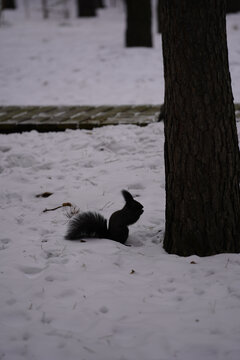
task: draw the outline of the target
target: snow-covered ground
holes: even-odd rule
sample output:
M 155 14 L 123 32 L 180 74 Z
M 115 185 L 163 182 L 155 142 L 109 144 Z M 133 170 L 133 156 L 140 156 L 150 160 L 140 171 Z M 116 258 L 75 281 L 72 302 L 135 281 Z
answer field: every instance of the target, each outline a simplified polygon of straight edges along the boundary
M 163 124 L 159 123 L 142 128 L 131 125 L 101 128 L 90 131 L 71 131 L 41 134 L 34 132 L 22 134 L 0 135 L 0 360 L 9 360 L 217 360 L 240 360 L 240 254 L 225 254 L 203 258 L 195 256 L 184 258 L 166 254 L 162 247 L 164 223 L 165 193 L 164 189 Z M 118 8 L 101 11 L 99 19 L 77 20 L 70 18 L 68 26 L 59 26 L 59 18 L 43 22 L 36 11 L 27 23 L 18 15 L 7 12 L 4 18 L 12 24 L 0 29 L 0 94 L 1 104 L 51 104 L 160 103 L 163 99 L 162 71 L 160 45 L 153 50 L 139 49 L 126 50 L 122 46 L 122 9 Z M 144 212 L 137 224 L 130 227 L 129 247 L 109 240 L 89 240 L 85 243 L 64 241 L 68 218 L 64 209 L 42 212 L 70 201 L 82 210 L 96 210 L 108 218 L 112 212 L 121 208 L 123 204 L 120 190 L 126 188 L 144 205 Z M 240 15 L 231 15 L 229 19 L 231 66 L 235 96 L 240 101 L 239 71 L 240 67 L 239 51 Z M 54 193 L 48 198 L 35 197 L 46 191 Z M 80 45 L 74 49 L 70 39 Z M 10 21 L 15 15 L 18 20 Z
M 63 133 L 40 134 L 36 132 L 0 136 L 0 204 L 1 233 L 0 238 L 0 359 L 15 360 L 25 359 L 92 360 L 193 360 L 238 360 L 240 355 L 240 256 L 236 254 L 224 254 L 208 258 L 199 258 L 195 256 L 184 258 L 166 254 L 162 248 L 164 225 L 164 196 L 163 124 L 159 123 L 143 128 L 135 126 L 107 127 L 90 131 L 67 131 Z M 112 212 L 121 208 L 124 202 L 119 191 L 125 187 L 144 205 L 145 211 L 138 223 L 130 227 L 129 247 L 109 240 L 89 240 L 85 243 L 64 241 L 68 218 L 62 209 L 43 213 L 44 208 L 53 209 L 65 202 L 71 202 L 82 210 L 96 210 L 108 218 Z M 45 198 L 35 198 L 39 194 L 47 191 L 52 192 L 52 196 Z

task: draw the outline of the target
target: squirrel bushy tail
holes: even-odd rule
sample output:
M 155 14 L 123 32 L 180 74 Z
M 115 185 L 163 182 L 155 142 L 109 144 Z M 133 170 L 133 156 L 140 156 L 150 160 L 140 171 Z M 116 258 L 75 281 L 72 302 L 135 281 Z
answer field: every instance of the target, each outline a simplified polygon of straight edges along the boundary
M 139 218 L 143 212 L 143 205 L 137 201 L 133 199 L 132 195 L 126 190 L 122 190 L 122 194 L 125 200 L 126 204 L 122 209 L 117 211 L 112 214 L 109 220 L 109 226 L 107 229 L 107 220 L 101 215 L 97 213 L 93 212 L 86 212 L 78 214 L 74 218 L 70 220 L 68 230 L 65 239 L 70 240 L 75 240 L 83 238 L 104 238 L 111 239 L 124 244 L 127 240 L 129 231 L 127 226 L 134 224 Z
M 70 221 L 68 230 L 65 239 L 70 240 L 75 240 L 86 237 L 86 238 L 91 237 L 106 238 L 108 234 L 107 224 L 107 220 L 101 215 L 97 213 L 93 212 L 85 212 L 77 215 L 72 219 Z

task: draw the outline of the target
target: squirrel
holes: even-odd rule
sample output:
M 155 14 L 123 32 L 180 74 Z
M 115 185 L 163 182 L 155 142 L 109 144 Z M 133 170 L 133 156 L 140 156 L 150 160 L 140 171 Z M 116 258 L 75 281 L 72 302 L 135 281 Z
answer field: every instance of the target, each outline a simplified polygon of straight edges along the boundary
M 85 212 L 78 214 L 72 219 L 70 220 L 68 228 L 65 239 L 70 240 L 77 240 L 83 238 L 104 238 L 113 240 L 124 244 L 127 240 L 129 232 L 128 226 L 134 224 L 140 217 L 143 212 L 143 205 L 137 201 L 133 199 L 133 197 L 127 190 L 122 190 L 122 194 L 126 203 L 122 209 L 117 211 L 112 214 L 109 220 L 109 225 L 107 229 L 107 221 L 102 215 L 95 212 Z

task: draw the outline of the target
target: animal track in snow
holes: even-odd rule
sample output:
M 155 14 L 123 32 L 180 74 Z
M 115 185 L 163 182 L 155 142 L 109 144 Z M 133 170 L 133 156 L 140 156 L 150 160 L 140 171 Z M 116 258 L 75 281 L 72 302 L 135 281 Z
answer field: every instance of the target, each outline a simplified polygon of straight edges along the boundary
M 24 273 L 26 276 L 30 277 L 34 277 L 40 274 L 42 271 L 46 269 L 46 267 L 27 266 L 20 266 L 18 267 L 20 271 Z
M 106 306 L 102 306 L 99 310 L 101 313 L 105 314 L 109 312 L 109 310 Z
M 0 240 L 0 250 L 4 250 L 8 248 L 8 244 L 12 241 L 11 240 L 7 238 L 3 238 L 1 239 Z
M 75 295 L 76 293 L 76 291 L 72 289 L 66 289 L 64 290 L 56 296 L 58 299 L 71 297 Z
M 240 300 L 240 293 L 238 289 L 236 288 L 234 288 L 230 286 L 228 286 L 228 293 L 232 296 Z
M 31 337 L 29 333 L 28 332 L 24 332 L 22 335 L 22 340 L 24 341 L 28 341 L 30 338 Z
M 197 295 L 202 295 L 206 292 L 202 289 L 200 289 L 196 288 L 195 290 L 194 288 L 194 293 Z
M 43 312 L 42 314 L 41 321 L 43 324 L 50 324 L 53 320 L 53 318 L 52 318 L 45 314 L 47 313 Z
M 49 282 L 60 281 L 67 281 L 67 277 L 63 277 L 62 275 L 62 277 L 54 275 L 50 275 L 52 274 L 49 275 L 45 277 L 45 281 Z
M 7 300 L 6 303 L 7 305 L 11 306 L 15 304 L 16 304 L 17 300 L 13 298 L 11 298 Z
M 44 249 L 42 252 L 41 256 L 45 259 L 47 264 L 52 263 L 60 264 L 64 264 L 68 263 L 69 260 L 64 253 L 64 250 L 65 248 L 60 249 L 58 248 L 54 249 Z M 46 240 L 45 242 L 47 242 Z
M 171 277 L 167 279 L 167 282 L 170 283 L 174 283 L 175 279 L 172 277 Z
M 11 147 L 7 146 L 0 146 L 0 152 L 4 152 L 3 153 L 7 152 L 11 150 Z
M 206 273 L 206 277 L 211 276 L 215 274 L 215 270 L 211 269 L 209 270 L 207 270 Z

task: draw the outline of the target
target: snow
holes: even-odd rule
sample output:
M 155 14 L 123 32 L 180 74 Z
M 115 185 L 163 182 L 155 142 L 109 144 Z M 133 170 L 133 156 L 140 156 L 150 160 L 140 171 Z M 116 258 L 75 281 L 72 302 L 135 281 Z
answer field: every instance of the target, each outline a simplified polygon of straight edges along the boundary
M 47 105 L 51 104 L 80 105 L 85 104 L 92 105 L 115 104 L 140 104 L 145 103 L 158 104 L 163 102 L 164 91 L 163 70 L 161 47 L 161 36 L 155 34 L 155 49 L 142 48 L 138 49 L 128 49 L 124 47 L 125 15 L 122 5 L 117 7 L 99 11 L 99 16 L 95 18 L 79 19 L 75 18 L 75 10 L 71 6 L 72 16 L 68 21 L 54 15 L 48 20 L 42 20 L 40 11 L 30 11 L 30 18 L 27 22 L 23 13 L 18 14 L 6 13 L 5 21 L 11 22 L 11 26 L 0 27 L 0 48 L 5 50 L 0 52 L 0 101 L 1 105 L 18 104 L 25 105 L 34 104 Z
M 101 128 L 90 131 L 71 131 L 41 134 L 33 132 L 23 134 L 1 135 L 0 190 L 1 205 L 0 214 L 1 221 L 0 254 L 1 260 L 0 359 L 86 359 L 113 360 L 198 359 L 219 359 L 238 360 L 240 352 L 240 318 L 240 259 L 239 254 L 224 254 L 208 258 L 191 257 L 185 258 L 166 254 L 162 248 L 164 225 L 164 197 L 163 123 L 157 123 L 144 128 L 131 125 Z M 54 208 L 65 202 L 70 202 L 83 210 L 96 210 L 108 218 L 112 212 L 121 208 L 124 202 L 119 191 L 125 187 L 144 205 L 145 211 L 138 223 L 130 227 L 129 247 L 109 240 L 91 239 L 84 243 L 64 240 L 68 220 L 65 210 L 42 212 L 47 208 Z M 52 192 L 52 197 L 36 199 L 36 195 L 47 191 Z
M 0 105 L 76 105 L 148 104 L 162 104 L 164 100 L 164 89 L 163 66 L 161 44 L 161 36 L 156 33 L 156 25 L 154 20 L 153 33 L 154 48 L 124 48 L 125 16 L 123 7 L 119 5 L 115 8 L 100 10 L 97 18 L 76 19 L 75 0 L 69 0 L 71 16 L 68 20 L 55 13 L 50 14 L 50 19 L 43 21 L 40 9 L 40 0 L 33 0 L 29 2 L 30 8 L 30 17 L 27 21 L 22 0 L 19 0 L 19 11 L 5 11 L 4 19 L 7 24 L 0 27 Z M 228 15 L 228 34 L 230 67 L 232 78 L 232 84 L 235 102 L 240 102 L 240 40 L 240 13 Z
M 99 128 L 91 131 L 71 130 L 60 133 L 38 133 L 34 131 L 22 134 L 0 135 L 0 220 L 1 224 L 0 245 L 0 360 L 56 360 L 193 360 L 238 360 L 240 356 L 240 254 L 224 254 L 203 258 L 195 256 L 183 258 L 165 253 L 162 247 L 164 228 L 165 195 L 163 146 L 164 142 L 163 123 L 156 123 L 143 128 L 131 125 Z M 157 50 L 124 49 L 118 32 L 123 28 L 121 7 L 101 11 L 99 19 L 79 21 L 71 18 L 68 26 L 60 26 L 58 17 L 43 23 L 38 13 L 32 13 L 28 23 L 19 15 L 6 12 L 4 20 L 19 19 L 0 29 L 0 42 L 6 51 L 0 53 L 0 104 L 101 104 L 162 102 L 161 69 L 159 75 L 156 65 L 162 59 Z M 136 224 L 130 227 L 129 247 L 109 240 L 90 239 L 85 242 L 73 242 L 64 240 L 68 220 L 66 208 L 45 212 L 68 201 L 82 210 L 97 210 L 107 218 L 124 203 L 120 190 L 126 188 L 144 205 L 144 213 Z M 240 14 L 229 16 L 231 68 L 235 99 L 240 99 L 238 41 L 240 18 Z M 83 45 L 74 51 L 69 41 L 77 41 Z M 48 191 L 54 194 L 46 199 L 35 196 Z M 100 48 L 106 29 L 108 34 L 104 48 Z M 99 65 L 100 53 L 106 61 Z M 86 36 L 92 40 L 91 47 L 87 43 Z M 97 21 L 99 26 L 97 32 L 93 29 Z M 142 63 L 147 59 L 150 68 Z M 85 91 L 79 91 L 81 82 Z M 89 65 L 84 73 L 84 63 Z M 31 61 L 30 56 L 37 56 Z M 81 71 L 73 72 L 78 67 Z M 150 75 L 153 81 L 148 81 Z

